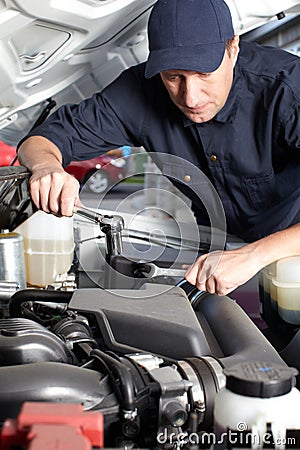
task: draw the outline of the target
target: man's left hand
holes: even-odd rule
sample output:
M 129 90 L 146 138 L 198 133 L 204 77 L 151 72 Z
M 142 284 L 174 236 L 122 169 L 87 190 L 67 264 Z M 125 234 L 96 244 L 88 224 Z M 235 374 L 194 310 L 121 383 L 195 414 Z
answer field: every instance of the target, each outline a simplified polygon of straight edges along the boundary
M 226 295 L 238 287 L 246 282 L 256 274 L 261 269 L 261 265 L 247 246 L 235 250 L 217 251 L 200 256 L 197 260 L 187 271 L 184 278 L 200 290 L 215 294 L 222 296 Z

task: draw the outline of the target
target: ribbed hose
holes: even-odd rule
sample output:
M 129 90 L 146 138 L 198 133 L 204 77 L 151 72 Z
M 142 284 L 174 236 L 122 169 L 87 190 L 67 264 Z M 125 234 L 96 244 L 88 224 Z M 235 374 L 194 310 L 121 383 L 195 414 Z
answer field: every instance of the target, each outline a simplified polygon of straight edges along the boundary
M 73 294 L 73 291 L 58 291 L 38 289 L 23 289 L 25 290 L 20 290 L 13 294 L 10 300 L 9 305 L 9 316 L 12 318 L 18 317 L 22 317 L 22 312 L 21 307 L 22 303 L 30 301 L 39 301 L 57 303 L 69 303 Z

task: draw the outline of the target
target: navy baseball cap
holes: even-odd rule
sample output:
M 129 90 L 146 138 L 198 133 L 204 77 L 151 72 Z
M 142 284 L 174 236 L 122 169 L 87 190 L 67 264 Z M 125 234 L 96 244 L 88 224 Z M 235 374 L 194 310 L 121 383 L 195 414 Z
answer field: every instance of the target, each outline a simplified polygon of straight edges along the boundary
M 226 45 L 226 41 L 234 36 L 234 31 L 230 11 L 224 0 L 158 0 L 152 10 L 148 23 L 149 55 L 145 71 L 146 78 L 150 78 L 162 71 L 173 69 L 189 70 L 206 73 L 215 71 L 223 61 Z

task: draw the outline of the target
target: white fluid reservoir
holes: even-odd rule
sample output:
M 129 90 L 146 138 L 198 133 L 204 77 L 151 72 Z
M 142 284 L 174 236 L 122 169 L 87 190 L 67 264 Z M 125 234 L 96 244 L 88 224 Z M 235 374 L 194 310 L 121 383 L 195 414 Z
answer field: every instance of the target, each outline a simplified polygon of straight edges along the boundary
M 291 442 L 295 435 L 295 429 L 299 434 L 300 426 L 300 391 L 295 387 L 295 376 L 298 370 L 282 365 L 258 361 L 254 362 L 242 363 L 224 370 L 226 377 L 226 386 L 219 391 L 215 398 L 214 411 L 214 427 L 216 438 L 214 449 L 226 449 L 230 448 L 239 449 L 250 448 L 254 449 L 271 448 L 281 449 L 292 448 L 292 446 L 286 446 L 287 441 L 294 444 L 295 448 L 299 448 L 300 440 L 297 436 L 298 442 Z
M 276 273 L 272 279 L 272 283 L 276 289 L 277 297 L 278 311 L 283 320 L 294 325 L 300 325 L 300 256 L 291 256 L 293 257 L 282 258 L 276 262 Z
M 70 269 L 72 263 L 74 247 L 73 226 L 73 219 L 69 217 L 57 217 L 51 214 L 48 214 L 42 211 L 38 211 L 14 230 L 23 235 L 24 241 L 24 248 L 26 271 L 26 280 L 28 285 L 44 287 L 56 281 L 57 276 L 66 272 Z

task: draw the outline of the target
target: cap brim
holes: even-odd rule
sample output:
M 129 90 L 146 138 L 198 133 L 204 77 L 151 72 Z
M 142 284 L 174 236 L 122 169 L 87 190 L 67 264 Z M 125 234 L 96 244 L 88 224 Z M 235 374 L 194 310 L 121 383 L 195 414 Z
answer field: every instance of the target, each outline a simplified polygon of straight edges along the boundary
M 188 47 L 176 47 L 168 49 L 158 50 L 151 51 L 146 63 L 145 74 L 145 78 L 150 78 L 163 71 L 176 69 L 181 70 L 189 70 L 197 72 L 206 73 L 214 72 L 220 65 L 224 56 L 226 45 L 226 41 L 223 42 L 213 43 Z

